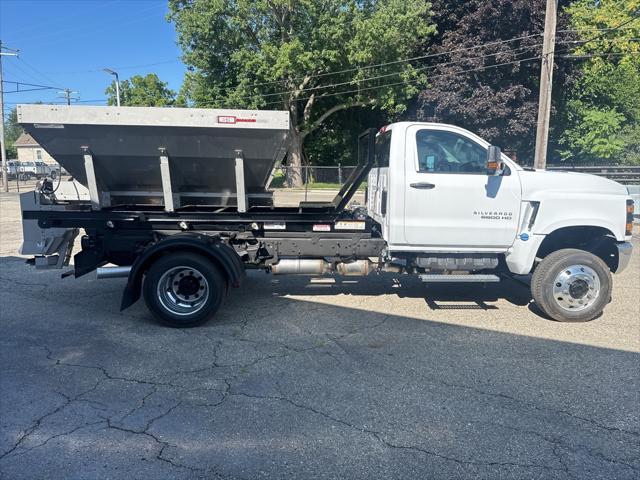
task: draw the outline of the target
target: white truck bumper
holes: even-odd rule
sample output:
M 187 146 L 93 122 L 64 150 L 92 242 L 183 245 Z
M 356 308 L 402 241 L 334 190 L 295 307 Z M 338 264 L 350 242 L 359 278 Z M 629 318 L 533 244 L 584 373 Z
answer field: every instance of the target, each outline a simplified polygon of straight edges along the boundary
M 623 242 L 621 243 L 617 243 L 616 245 L 618 252 L 618 265 L 615 272 L 616 274 L 620 273 L 626 269 L 629 264 L 631 258 L 633 247 L 632 242 Z

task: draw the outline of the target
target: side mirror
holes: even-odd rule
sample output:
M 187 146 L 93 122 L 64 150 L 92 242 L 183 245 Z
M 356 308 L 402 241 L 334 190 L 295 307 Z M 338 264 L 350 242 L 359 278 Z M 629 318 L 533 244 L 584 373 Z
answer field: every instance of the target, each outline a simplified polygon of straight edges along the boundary
M 486 163 L 487 175 L 492 176 L 497 176 L 503 174 L 504 166 L 501 159 L 501 152 L 500 147 L 496 146 L 490 145 L 487 150 L 487 161 Z

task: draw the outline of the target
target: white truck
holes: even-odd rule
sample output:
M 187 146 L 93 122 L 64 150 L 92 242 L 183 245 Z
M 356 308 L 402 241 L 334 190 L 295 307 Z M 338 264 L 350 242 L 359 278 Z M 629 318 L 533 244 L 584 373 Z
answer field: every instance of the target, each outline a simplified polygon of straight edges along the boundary
M 143 295 L 149 309 L 164 323 L 178 328 L 202 324 L 218 310 L 229 286 L 240 287 L 247 268 L 264 269 L 274 274 L 357 275 L 384 272 L 419 276 L 424 282 L 498 282 L 503 276 L 531 274 L 531 297 L 543 312 L 557 321 L 588 321 L 599 315 L 612 298 L 612 273 L 619 273 L 629 265 L 634 205 L 624 186 L 604 178 L 578 173 L 539 171 L 521 167 L 483 139 L 457 126 L 403 121 L 363 133 L 358 140 L 358 167 L 332 202 L 301 202 L 297 208 L 274 207 L 268 190 L 269 174 L 286 150 L 289 121 L 287 112 L 101 107 L 56 107 L 35 105 L 18 107 L 18 118 L 25 129 L 81 183 L 63 181 L 57 190 L 47 181 L 37 193 L 21 194 L 24 238 L 22 254 L 34 255 L 36 267 L 61 267 L 69 263 L 73 241 L 81 228 L 85 230 L 72 272 L 78 277 L 96 269 L 99 277 L 128 277 L 121 308 L 127 308 Z M 367 183 L 365 208 L 346 206 L 364 179 Z

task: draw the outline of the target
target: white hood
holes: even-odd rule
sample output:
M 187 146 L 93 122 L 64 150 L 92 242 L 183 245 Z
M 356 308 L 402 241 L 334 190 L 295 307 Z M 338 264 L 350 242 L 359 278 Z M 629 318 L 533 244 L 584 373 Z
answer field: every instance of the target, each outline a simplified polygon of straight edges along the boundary
M 628 196 L 628 192 L 626 187 L 614 181 L 594 175 L 574 172 L 537 170 L 533 171 L 524 170 L 519 172 L 521 181 L 522 188 L 523 200 L 541 200 L 540 196 L 546 197 L 550 194 L 565 193 L 580 193 L 586 196 L 599 195 L 617 195 Z

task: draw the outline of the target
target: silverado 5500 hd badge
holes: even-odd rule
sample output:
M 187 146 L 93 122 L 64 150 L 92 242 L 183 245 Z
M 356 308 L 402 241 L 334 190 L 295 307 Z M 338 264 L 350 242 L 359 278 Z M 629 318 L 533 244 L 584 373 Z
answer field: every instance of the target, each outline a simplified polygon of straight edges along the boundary
M 513 213 L 504 211 L 489 211 L 477 210 L 473 212 L 473 216 L 479 216 L 483 220 L 511 220 L 513 217 Z

